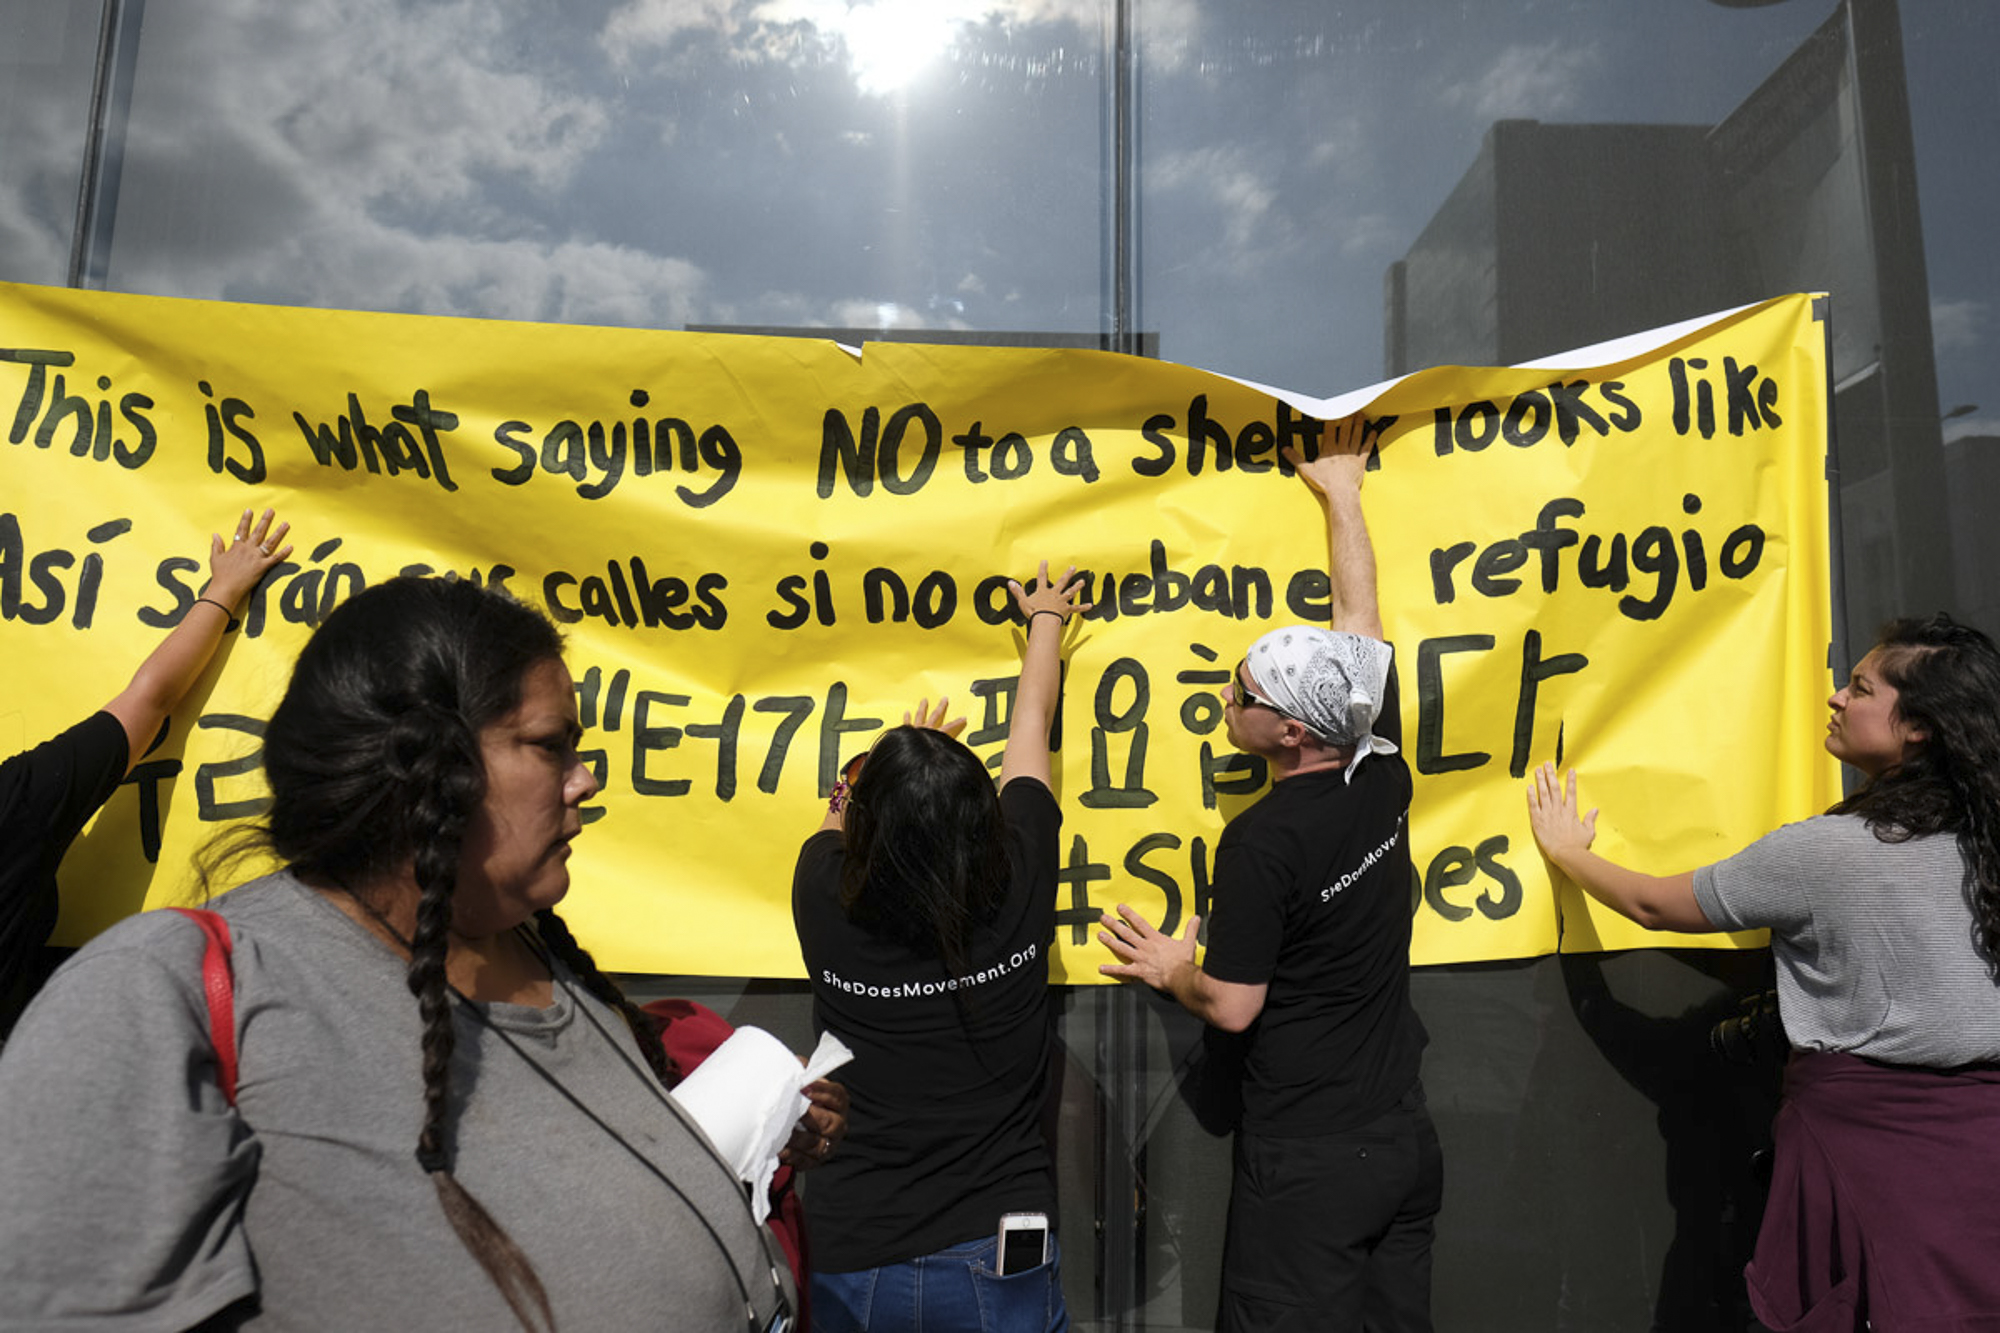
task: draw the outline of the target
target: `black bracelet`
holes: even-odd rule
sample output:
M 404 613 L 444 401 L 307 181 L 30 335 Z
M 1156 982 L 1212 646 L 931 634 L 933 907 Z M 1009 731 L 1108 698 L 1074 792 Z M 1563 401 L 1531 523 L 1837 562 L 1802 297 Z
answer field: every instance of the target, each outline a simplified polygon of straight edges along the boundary
M 223 610 L 227 619 L 234 619 L 234 612 L 229 606 L 215 599 L 204 596 L 198 596 L 195 600 L 196 604 L 205 603 Z
M 1046 615 L 1058 618 L 1061 625 L 1066 626 L 1068 622 L 1068 617 L 1065 613 L 1052 610 L 1042 609 L 1030 613 L 1027 620 L 1028 627 L 1032 629 L 1032 622 L 1034 618 Z

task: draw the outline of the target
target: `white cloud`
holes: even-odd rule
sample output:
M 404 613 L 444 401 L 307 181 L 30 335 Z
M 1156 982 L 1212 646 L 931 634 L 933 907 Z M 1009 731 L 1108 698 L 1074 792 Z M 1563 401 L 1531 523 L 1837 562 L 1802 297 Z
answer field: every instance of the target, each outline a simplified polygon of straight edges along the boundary
M 704 320 L 705 275 L 690 262 L 603 243 L 580 241 L 489 240 L 459 235 L 422 235 L 357 222 L 333 252 L 309 238 L 235 258 L 191 280 L 186 272 L 148 271 L 133 286 L 191 294 L 256 297 L 261 288 L 282 291 L 287 301 L 311 300 L 301 293 L 335 293 L 334 304 L 347 304 L 355 267 L 368 272 L 369 308 L 511 320 L 669 328 Z
M 1594 44 L 1575 45 L 1555 41 L 1544 45 L 1513 45 L 1502 50 L 1485 73 L 1467 83 L 1455 85 L 1444 95 L 1445 104 L 1467 107 L 1481 121 L 1511 118 L 1553 118 L 1563 116 L 1578 104 L 1580 86 L 1603 66 L 1603 52 Z
M 59 284 L 66 280 L 70 240 L 77 205 L 78 163 L 89 83 L 88 55 L 95 50 L 95 20 L 78 6 L 12 6 L 21 16 L 0 20 L 11 49 L 0 57 L 0 132 L 6 145 L 6 168 L 0 172 L 0 274 L 17 281 Z
M 68 237 L 74 212 L 66 216 L 47 206 L 51 201 L 49 188 L 61 180 L 61 167 L 68 166 L 74 189 L 74 161 L 52 161 L 68 155 L 30 147 L 32 140 L 19 146 L 21 150 L 8 171 L 12 179 L 0 183 L 0 272 L 14 280 L 60 284 L 66 280 L 69 260 Z
M 68 252 L 53 229 L 28 214 L 20 191 L 0 188 L 0 268 L 16 280 L 59 284 L 67 279 Z
M 241 43 L 235 58 L 213 49 L 204 62 L 233 71 L 227 81 L 176 80 L 166 97 L 208 104 L 184 110 L 226 115 L 255 108 L 256 116 L 221 122 L 265 139 L 266 152 L 304 162 L 333 189 L 384 195 L 405 192 L 426 200 L 460 198 L 487 172 L 521 177 L 543 188 L 561 181 L 576 158 L 597 143 L 608 125 L 604 107 L 593 100 L 559 91 L 535 69 L 531 54 L 510 49 L 511 7 L 473 0 L 405 7 L 388 0 L 296 0 L 277 13 L 250 0 L 234 0 L 245 11 L 243 24 L 203 23 L 204 45 Z M 270 60 L 271 48 L 291 53 L 328 52 L 321 58 Z M 135 113 L 132 132 L 138 140 L 148 121 Z M 288 31 L 275 38 L 270 29 L 282 21 Z M 187 123 L 166 117 L 177 130 Z
M 692 255 L 714 229 L 709 218 L 666 217 L 652 235 L 602 200 L 603 150 L 616 134 L 654 130 L 613 120 L 632 101 L 548 48 L 564 20 L 539 0 L 205 0 L 199 11 L 163 5 L 148 13 L 147 48 L 128 126 L 112 283 L 122 289 L 184 296 L 503 318 L 667 326 L 682 322 L 888 323 L 903 327 L 959 323 L 967 296 L 1005 305 L 1019 292 L 986 293 L 977 273 L 958 268 L 932 300 L 881 313 L 875 302 L 776 293 L 739 299 L 717 291 Z M 74 197 L 74 134 L 63 129 L 67 103 L 40 95 L 8 112 L 18 154 L 0 181 L 0 257 L 9 273 L 60 282 Z M 845 0 L 617 0 L 599 38 L 638 50 L 699 29 L 722 35 L 729 49 L 702 52 L 705 60 L 827 54 L 812 25 L 846 16 Z M 1035 40 L 1097 59 L 1100 0 L 936 0 L 927 6 L 956 24 L 1078 24 L 1078 36 L 1042 29 Z M 1273 184 L 1241 163 L 1210 187 L 1231 214 L 1234 245 L 1273 244 Z M 864 125 L 813 127 L 861 151 L 870 146 Z M 902 0 L 857 0 L 856 8 L 893 16 Z M 1190 23 L 1189 0 L 1148 0 Z M 159 77 L 166 70 L 222 71 L 209 77 Z
M 1338 171 L 1371 159 L 1374 150 L 1369 127 L 1358 117 L 1346 114 L 1317 128 L 1318 139 L 1309 149 L 1306 160 L 1313 169 Z
M 877 330 L 961 329 L 967 327 L 963 320 L 930 318 L 920 310 L 897 303 L 862 297 L 823 298 L 794 290 L 768 290 L 744 301 L 711 305 L 700 321 L 705 323 L 804 330 L 827 328 Z
M 1933 298 L 1931 305 L 1932 332 L 1936 349 L 1941 352 L 1973 350 L 1981 345 L 1988 312 L 1987 304 L 1974 300 L 1945 301 Z
M 2000 438 L 2000 417 L 1966 417 L 1944 422 L 1943 438 L 1946 443 L 1969 437 L 1981 437 Z
M 824 314 L 823 322 L 832 326 L 868 329 L 919 329 L 927 326 L 921 313 L 891 302 L 862 298 L 836 301 L 820 308 Z
M 125 198 L 145 205 L 121 219 L 116 281 L 124 288 L 207 298 L 258 299 L 497 318 L 670 327 L 700 317 L 705 275 L 690 261 L 595 239 L 586 226 L 554 235 L 507 204 L 511 198 L 557 196 L 610 129 L 604 103 L 560 87 L 521 38 L 533 14 L 506 0 L 460 0 L 409 6 L 392 0 L 298 0 L 276 7 L 255 0 L 215 0 L 237 12 L 186 23 L 148 14 L 149 57 L 172 68 L 175 43 L 202 43 L 201 67 L 230 70 L 228 79 L 141 80 L 127 136 Z M 11 201 L 0 203 L 0 244 L 5 244 Z
M 721 39 L 732 58 L 745 63 L 787 64 L 816 59 L 838 49 L 864 93 L 883 94 L 901 86 L 949 53 L 966 28 L 1072 25 L 1081 31 L 1084 49 L 1092 49 L 1105 24 L 1103 0 L 627 0 L 610 15 L 599 36 L 599 44 L 616 66 L 627 67 L 643 56 L 664 53 L 686 37 L 706 35 Z M 1149 0 L 1146 21 L 1147 36 L 1166 64 L 1178 64 L 1198 25 L 1198 0 Z
M 1277 184 L 1252 160 L 1250 151 L 1240 146 L 1219 146 L 1166 154 L 1147 166 L 1147 186 L 1162 193 L 1193 192 L 1222 212 L 1221 234 L 1225 251 L 1214 257 L 1230 265 L 1241 264 L 1251 252 L 1266 251 L 1284 239 L 1272 230 L 1285 231 L 1285 221 L 1275 208 L 1280 195 Z
M 738 27 L 732 16 L 734 0 L 631 0 L 611 13 L 600 34 L 600 45 L 616 64 L 627 60 L 633 52 L 666 47 L 684 33 L 706 31 L 730 34 Z
M 1201 29 L 1201 0 L 1146 0 L 1143 23 L 1138 24 L 1142 63 L 1151 79 L 1202 64 L 1207 51 L 1208 35 Z M 1216 13 L 1227 13 L 1218 7 Z
M 1409 233 L 1405 222 L 1385 214 L 1377 212 L 1353 215 L 1342 223 L 1337 248 L 1342 259 L 1349 260 L 1374 255 L 1397 255 L 1409 244 Z

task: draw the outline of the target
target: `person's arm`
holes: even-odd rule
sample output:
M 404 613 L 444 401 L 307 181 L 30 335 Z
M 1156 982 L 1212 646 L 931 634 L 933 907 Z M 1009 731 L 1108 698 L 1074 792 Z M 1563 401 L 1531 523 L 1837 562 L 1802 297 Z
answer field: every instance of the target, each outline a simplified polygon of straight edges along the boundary
M 1078 575 L 1072 565 L 1059 585 L 1051 582 L 1047 560 L 1042 562 L 1032 591 L 1011 579 L 1008 585 L 1026 621 L 1026 649 L 1016 691 L 1000 773 L 1001 787 L 1018 777 L 1034 778 L 1046 786 L 1052 786 L 1049 737 L 1060 689 L 1060 643 L 1071 616 L 1089 611 L 1093 604 L 1076 602 Z
M 283 542 L 290 524 L 281 522 L 272 530 L 274 512 L 267 508 L 253 526 L 253 511 L 245 510 L 239 519 L 233 541 L 225 548 L 220 535 L 211 535 L 210 581 L 182 619 L 140 665 L 128 685 L 102 709 L 120 720 L 128 741 L 127 773 L 136 765 L 174 707 L 182 701 L 214 657 L 236 607 L 265 574 L 294 549 Z
M 1359 414 L 1331 423 L 1314 459 L 1307 460 L 1289 445 L 1284 455 L 1321 500 L 1327 527 L 1329 558 L 1331 629 L 1380 640 L 1385 639 L 1378 604 L 1376 564 L 1360 501 L 1360 492 L 1369 453 L 1363 416 Z
M 1702 911 L 1693 892 L 1693 871 L 1664 876 L 1651 875 L 1621 866 L 1591 852 L 1598 810 L 1579 814 L 1576 772 L 1570 769 L 1566 783 L 1559 780 L 1553 763 L 1544 763 L 1530 775 L 1527 794 L 1532 832 L 1547 859 L 1594 898 L 1647 929 L 1705 933 L 1716 929 Z
M 1214 1027 L 1231 1032 L 1245 1031 L 1262 1011 L 1268 988 L 1266 984 L 1231 983 L 1211 977 L 1194 961 L 1200 918 L 1192 916 L 1179 939 L 1158 930 L 1133 909 L 1121 902 L 1116 919 L 1108 913 L 1101 916 L 1099 938 L 1122 962 L 1100 965 L 1100 973 L 1125 981 L 1137 981 L 1169 994 L 1193 1015 Z

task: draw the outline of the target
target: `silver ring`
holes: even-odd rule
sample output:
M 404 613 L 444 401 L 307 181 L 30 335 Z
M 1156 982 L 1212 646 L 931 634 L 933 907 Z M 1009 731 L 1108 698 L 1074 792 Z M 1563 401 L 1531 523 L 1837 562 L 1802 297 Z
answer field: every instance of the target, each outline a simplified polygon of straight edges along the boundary
M 267 544 L 260 544 L 260 549 L 267 557 L 273 553 L 273 547 Z

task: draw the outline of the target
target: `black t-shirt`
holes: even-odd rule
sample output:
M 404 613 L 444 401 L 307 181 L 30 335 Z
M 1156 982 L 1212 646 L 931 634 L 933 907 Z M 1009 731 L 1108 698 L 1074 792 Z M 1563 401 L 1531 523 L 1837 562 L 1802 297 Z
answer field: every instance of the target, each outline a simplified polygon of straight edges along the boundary
M 123 726 L 114 715 L 100 711 L 44 743 L 0 762 L 0 1036 L 7 1031 L 39 980 L 37 953 L 55 927 L 59 904 L 56 871 L 65 853 L 88 819 L 105 803 L 125 774 L 129 751 Z
M 839 1036 L 856 1055 L 836 1076 L 850 1093 L 849 1134 L 828 1164 L 813 1171 L 805 1189 L 812 1265 L 823 1272 L 847 1272 L 901 1262 L 996 1232 L 1002 1212 L 1055 1210 L 1051 1158 L 1039 1124 L 1047 1093 L 1051 1046 L 1048 958 L 1053 938 L 1060 810 L 1048 788 L 1037 780 L 1015 778 L 1000 792 L 1011 871 L 1010 890 L 994 922 L 975 932 L 968 954 L 969 974 L 954 985 L 943 963 L 871 934 L 848 920 L 837 902 L 844 849 L 838 831 L 817 832 L 801 849 L 793 889 L 794 918 L 813 991 L 816 1026 Z
M 1365 1123 L 1391 1108 L 1418 1078 L 1426 1033 L 1408 998 L 1412 868 L 1407 834 L 1412 778 L 1401 751 L 1370 754 L 1356 769 L 1301 774 L 1279 781 L 1263 799 L 1231 821 L 1219 841 L 1204 971 L 1219 981 L 1269 985 L 1262 1013 L 1244 1036 L 1241 1125 L 1250 1132 L 1281 1136 L 1334 1133 Z M 1375 734 L 1400 745 L 1399 689 L 1392 671 Z

